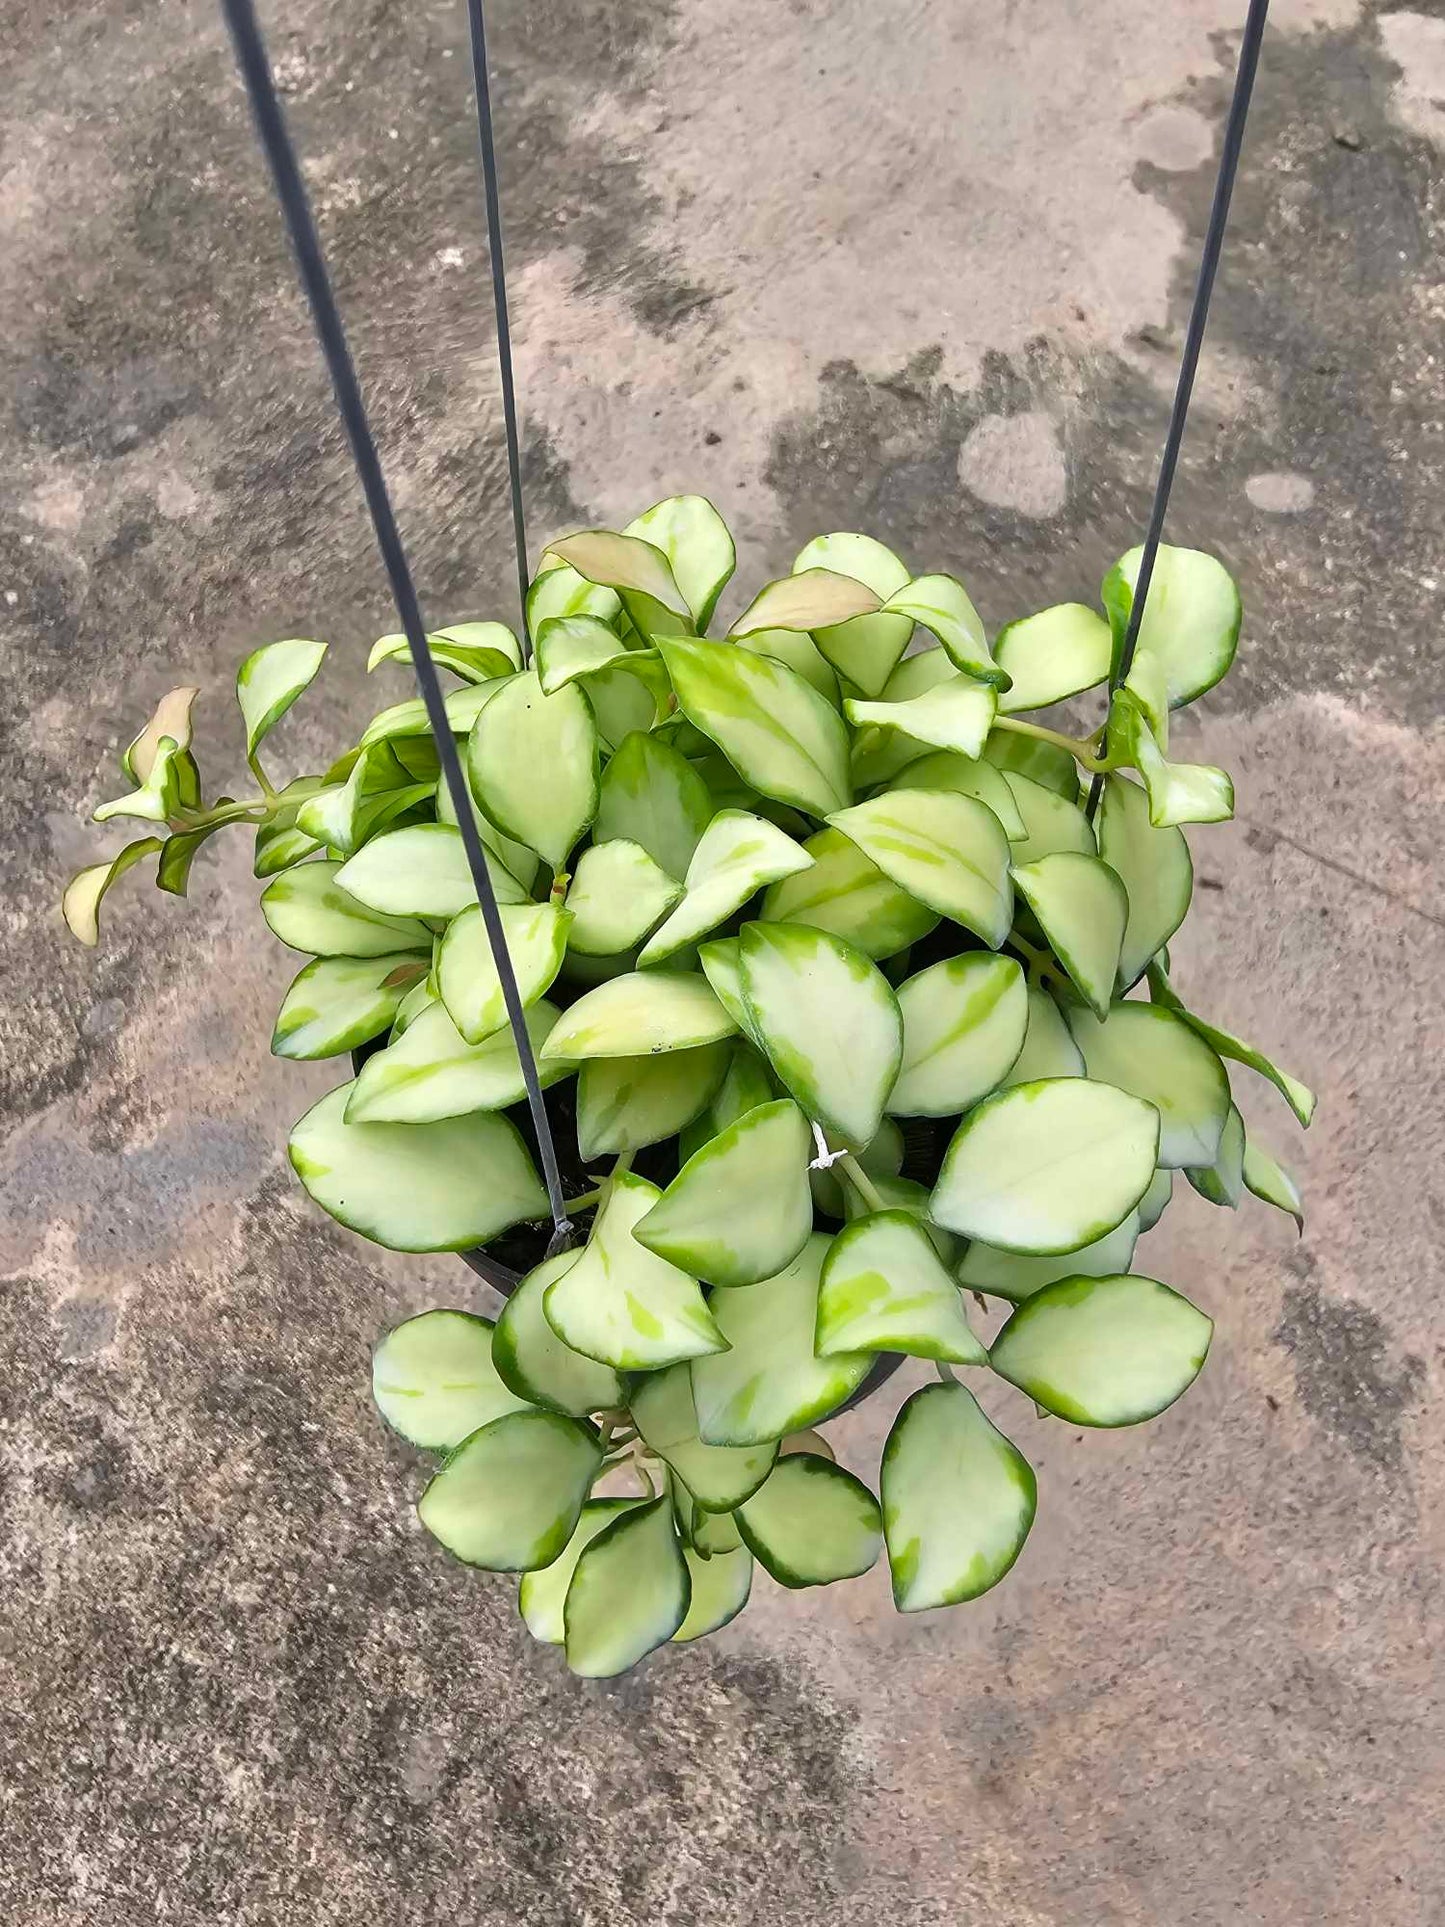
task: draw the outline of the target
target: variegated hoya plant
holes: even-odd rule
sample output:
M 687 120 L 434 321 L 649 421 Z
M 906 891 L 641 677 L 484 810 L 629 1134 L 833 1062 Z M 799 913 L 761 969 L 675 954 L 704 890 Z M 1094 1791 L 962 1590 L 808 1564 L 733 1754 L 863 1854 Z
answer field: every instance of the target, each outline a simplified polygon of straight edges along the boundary
M 306 961 L 280 1008 L 271 1048 L 283 1058 L 354 1057 L 355 1071 L 295 1125 L 289 1158 L 310 1196 L 339 1222 L 396 1251 L 488 1250 L 522 1274 L 496 1322 L 459 1308 L 423 1312 L 384 1336 L 374 1356 L 373 1397 L 390 1426 L 438 1460 L 418 1506 L 424 1526 L 462 1562 L 521 1575 L 522 1618 L 581 1675 L 618 1674 L 658 1646 L 721 1628 L 747 1601 L 755 1560 L 787 1587 L 813 1586 L 867 1572 L 886 1545 L 896 1605 L 908 1613 L 976 1598 L 1010 1570 L 1035 1517 L 1035 1473 L 969 1389 L 988 1373 L 1074 1427 L 1133 1425 L 1178 1399 L 1205 1362 L 1211 1319 L 1134 1260 L 1180 1172 L 1212 1203 L 1235 1207 L 1245 1190 L 1299 1219 L 1297 1188 L 1232 1103 L 1228 1063 L 1262 1074 L 1307 1125 L 1312 1095 L 1261 1053 L 1189 1009 L 1171 984 L 1167 947 L 1191 903 L 1192 865 L 1181 825 L 1229 818 L 1233 787 L 1223 771 L 1169 761 L 1169 715 L 1221 679 L 1236 652 L 1241 602 L 1223 566 L 1194 550 L 1161 550 L 1133 663 L 1094 736 L 1073 738 L 1029 715 L 1115 680 L 1140 553 L 1109 571 L 1098 610 L 1066 603 L 987 634 L 964 588 L 857 533 L 821 536 L 715 640 L 706 634 L 736 558 L 727 526 L 704 499 L 661 501 L 620 533 L 595 530 L 552 543 L 527 599 L 530 656 L 500 622 L 463 623 L 431 639 L 457 686 L 447 696 L 564 1166 L 580 1242 L 547 1258 L 546 1202 L 527 1129 L 521 1069 L 452 808 L 420 700 L 386 707 L 330 769 L 276 786 L 259 757 L 265 738 L 321 668 L 323 643 L 284 640 L 248 657 L 237 684 L 256 796 L 206 804 L 191 742 L 192 688 L 171 692 L 122 759 L 131 792 L 94 812 L 157 826 L 69 884 L 64 914 L 87 944 L 111 883 L 153 853 L 161 889 L 184 895 L 197 848 L 227 823 L 252 829 L 266 923 Z M 938 1378 L 904 1401 L 885 1446 L 877 1497 L 814 1431 L 898 1354 L 935 1362 Z M 405 637 L 387 636 L 368 666 L 408 662 Z M 993 1300 L 1009 1313 L 988 1344 L 979 1331 Z

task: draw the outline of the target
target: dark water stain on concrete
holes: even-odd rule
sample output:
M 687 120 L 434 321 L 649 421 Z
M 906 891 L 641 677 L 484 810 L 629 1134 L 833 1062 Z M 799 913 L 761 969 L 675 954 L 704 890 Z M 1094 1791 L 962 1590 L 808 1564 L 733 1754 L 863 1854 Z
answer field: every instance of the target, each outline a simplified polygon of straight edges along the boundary
M 1375 1312 L 1363 1304 L 1330 1297 L 1309 1281 L 1286 1287 L 1281 1318 L 1273 1337 L 1293 1358 L 1297 1392 L 1304 1409 L 1334 1438 L 1363 1460 L 1383 1471 L 1398 1472 L 1404 1463 L 1403 1421 L 1419 1394 L 1425 1363 L 1411 1353 L 1395 1365 L 1389 1329 Z
M 1349 31 L 1270 36 L 1211 318 L 1205 367 L 1242 366 L 1246 392 L 1226 416 L 1201 381 L 1172 502 L 1168 538 L 1215 551 L 1242 581 L 1246 630 L 1235 674 L 1207 700 L 1221 707 L 1253 706 L 1293 691 L 1337 690 L 1424 725 L 1445 713 L 1437 640 L 1445 572 L 1438 553 L 1438 504 L 1445 479 L 1445 357 L 1439 351 L 1440 262 L 1445 251 L 1445 175 L 1430 144 L 1401 130 L 1387 110 L 1395 70 L 1378 49 L 1372 14 Z M 893 376 L 872 380 L 847 363 L 827 370 L 818 405 L 779 427 L 769 473 L 796 541 L 823 527 L 866 527 L 894 545 L 916 566 L 958 569 L 992 625 L 1066 597 L 1092 600 L 1109 563 L 1143 534 L 1216 169 L 1213 158 L 1191 175 L 1140 167 L 1135 184 L 1178 214 L 1186 234 L 1176 262 L 1172 330 L 1140 337 L 1138 367 L 1112 355 L 1083 359 L 1042 335 L 1020 355 L 987 357 L 979 387 L 962 394 L 938 379 L 939 354 L 926 348 Z M 987 414 L 1049 413 L 1064 440 L 1069 490 L 1061 513 L 1037 519 L 979 503 L 958 482 L 958 454 L 970 429 Z M 1298 475 L 1314 490 L 1311 506 L 1296 514 L 1257 510 L 1245 490 L 1252 476 Z M 1222 121 L 1234 56 L 1221 44 L 1220 73 L 1185 91 L 1183 103 Z

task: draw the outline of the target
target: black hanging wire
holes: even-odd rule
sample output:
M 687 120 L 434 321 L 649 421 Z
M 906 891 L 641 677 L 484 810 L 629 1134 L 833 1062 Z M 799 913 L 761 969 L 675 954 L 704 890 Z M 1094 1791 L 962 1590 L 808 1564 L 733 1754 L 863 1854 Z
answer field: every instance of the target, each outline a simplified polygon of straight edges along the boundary
M 555 1149 L 521 1001 L 470 796 L 455 745 L 420 608 L 292 144 L 279 101 L 252 0 L 221 0 L 261 141 L 288 230 L 299 273 L 355 463 L 454 807 L 519 1057 L 538 1145 L 554 1228 L 549 1255 L 570 1245 L 572 1236 Z
M 1124 643 L 1109 679 L 1109 698 L 1129 675 L 1154 571 L 1188 415 L 1217 270 L 1220 259 L 1266 23 L 1269 0 L 1250 0 L 1208 223 L 1164 449 L 1162 455 Z M 1103 773 L 1094 774 L 1085 814 L 1093 820 L 1103 792 Z
M 529 580 L 517 413 L 499 195 L 493 132 L 483 0 L 467 0 L 479 145 L 482 169 L 494 303 L 499 372 L 508 463 L 521 618 L 519 631 L 524 662 L 529 659 L 526 607 Z

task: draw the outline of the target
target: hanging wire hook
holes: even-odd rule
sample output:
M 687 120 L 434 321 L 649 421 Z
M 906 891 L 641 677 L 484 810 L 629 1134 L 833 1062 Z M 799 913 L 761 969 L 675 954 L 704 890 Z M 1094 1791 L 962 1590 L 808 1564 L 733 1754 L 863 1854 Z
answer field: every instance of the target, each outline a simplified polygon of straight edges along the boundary
M 457 751 L 415 589 L 293 147 L 279 101 L 252 0 L 221 0 L 316 332 L 327 367 L 436 744 L 441 767 L 450 792 L 516 1046 L 536 1135 L 554 1228 L 549 1256 L 573 1242 L 553 1139 L 519 993 L 471 799 Z
M 518 424 L 498 182 L 493 133 L 484 8 L 484 0 L 467 0 L 476 108 L 494 302 L 498 361 L 508 464 L 521 619 L 519 632 L 524 664 L 531 657 L 526 612 L 529 577 Z
M 1108 684 L 1110 698 L 1127 676 L 1133 660 L 1154 571 L 1183 438 L 1225 234 L 1266 23 L 1269 0 L 1250 0 L 1206 233 L 1173 402 L 1124 642 Z M 1104 774 L 1094 774 L 1085 811 L 1090 821 L 1096 815 L 1103 792 Z

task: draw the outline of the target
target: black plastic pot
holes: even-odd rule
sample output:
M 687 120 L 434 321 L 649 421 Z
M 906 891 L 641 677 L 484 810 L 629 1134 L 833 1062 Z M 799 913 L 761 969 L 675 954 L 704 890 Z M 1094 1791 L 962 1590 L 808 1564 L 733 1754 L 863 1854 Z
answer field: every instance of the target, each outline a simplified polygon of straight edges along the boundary
M 552 1229 L 548 1222 L 512 1227 L 488 1247 L 477 1247 L 458 1254 L 471 1271 L 504 1297 L 509 1297 L 528 1270 L 543 1260 Z M 557 1144 L 575 1143 L 575 1120 L 569 1083 L 548 1090 L 545 1100 Z M 880 1354 L 861 1386 L 829 1418 L 855 1408 L 886 1382 L 904 1362 L 902 1354 Z M 665 1184 L 675 1174 L 676 1166 L 662 1147 L 652 1147 L 635 1158 L 633 1166 L 640 1174 Z M 536 1156 L 536 1140 L 527 1106 L 523 1103 L 508 1111 Z M 563 1170 L 564 1187 L 579 1195 L 594 1187 L 594 1180 L 585 1173 Z M 351 1052 L 353 1069 L 358 1072 L 367 1058 L 384 1044 L 380 1038 Z M 505 1256 L 496 1255 L 499 1247 Z

